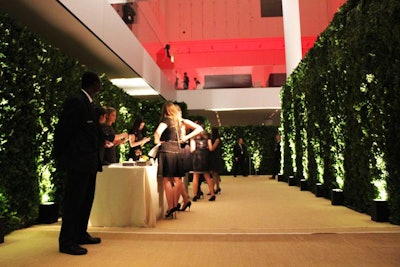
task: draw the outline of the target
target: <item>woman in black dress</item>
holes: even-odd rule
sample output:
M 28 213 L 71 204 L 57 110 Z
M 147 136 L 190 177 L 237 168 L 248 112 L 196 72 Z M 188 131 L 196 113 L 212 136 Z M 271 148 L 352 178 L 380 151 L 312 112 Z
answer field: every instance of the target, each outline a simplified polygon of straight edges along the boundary
M 168 209 L 166 214 L 166 218 L 172 218 L 174 213 L 179 210 L 175 197 L 178 193 L 174 191 L 181 192 L 181 188 L 178 188 L 174 185 L 183 185 L 179 181 L 184 175 L 184 171 L 183 162 L 180 144 L 188 140 L 203 131 L 203 128 L 199 125 L 187 119 L 182 118 L 178 110 L 173 102 L 169 101 L 164 104 L 162 111 L 162 118 L 154 134 L 154 144 L 161 144 L 158 153 L 158 176 L 163 178 L 163 184 L 168 204 Z M 183 125 L 190 129 L 194 130 L 187 135 L 182 136 L 181 126 Z
M 140 117 L 135 120 L 133 125 L 131 129 L 128 131 L 129 137 L 130 150 L 129 153 L 129 159 L 133 159 L 135 161 L 139 160 L 142 155 L 142 146 L 147 143 L 150 139 L 149 137 L 145 137 L 143 136 L 143 132 L 145 124 L 144 120 Z
M 128 134 L 124 133 L 116 134 L 114 129 L 112 125 L 116 122 L 117 114 L 116 109 L 110 107 L 106 107 L 106 122 L 101 125 L 103 133 L 108 140 L 112 140 L 112 142 L 108 142 L 105 147 L 103 158 L 103 165 L 108 165 L 113 163 L 117 163 L 118 161 L 116 146 L 123 144 L 128 141 Z
M 183 207 L 178 211 L 185 211 L 188 207 L 190 211 L 191 203 L 187 192 L 188 182 L 188 174 L 192 169 L 192 163 L 190 147 L 190 140 L 185 141 L 180 143 L 183 162 L 183 166 L 185 175 L 182 179 L 175 179 L 175 186 L 177 190 L 175 191 L 176 195 L 175 196 L 175 201 L 177 204 L 178 209 L 180 206 L 179 200 L 181 196 L 183 200 Z M 186 136 L 186 128 L 183 123 L 181 126 L 181 136 Z M 182 112 L 180 106 L 177 104 L 175 104 L 176 107 L 181 117 L 182 117 Z M 185 180 L 185 183 L 182 181 Z
M 198 191 L 199 178 L 200 174 L 203 174 L 209 187 L 211 198 L 210 196 L 209 201 L 215 201 L 214 186 L 213 182 L 210 175 L 210 171 L 209 152 L 212 148 L 211 140 L 208 135 L 206 131 L 203 131 L 191 140 L 191 150 L 193 153 L 193 188 L 194 194 L 193 201 L 197 201 L 198 197 L 199 198 L 197 190 Z
M 220 185 L 221 179 L 219 173 L 221 173 L 223 164 L 221 147 L 222 147 L 221 141 L 218 129 L 216 127 L 212 127 L 211 132 L 211 139 L 212 147 L 210 153 L 210 166 L 211 174 L 215 187 L 215 194 L 218 194 L 221 190 Z

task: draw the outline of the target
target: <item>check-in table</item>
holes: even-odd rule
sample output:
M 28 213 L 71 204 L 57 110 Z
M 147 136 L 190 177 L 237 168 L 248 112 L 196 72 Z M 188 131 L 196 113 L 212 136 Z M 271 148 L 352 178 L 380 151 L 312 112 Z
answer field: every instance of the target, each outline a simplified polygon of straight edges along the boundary
M 94 201 L 89 221 L 89 226 L 120 227 L 155 227 L 157 219 L 164 213 L 163 204 L 164 192 L 159 189 L 157 178 L 157 165 L 151 166 L 122 166 L 122 162 L 103 167 L 103 172 L 98 172 Z

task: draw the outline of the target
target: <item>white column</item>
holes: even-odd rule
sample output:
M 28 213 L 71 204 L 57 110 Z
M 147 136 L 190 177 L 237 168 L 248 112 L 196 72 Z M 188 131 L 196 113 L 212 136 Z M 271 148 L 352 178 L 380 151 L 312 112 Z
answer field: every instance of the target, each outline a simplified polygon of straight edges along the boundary
M 286 69 L 287 77 L 291 76 L 290 75 L 300 62 L 302 58 L 302 51 L 301 36 L 300 21 L 299 0 L 282 0 L 283 21 L 284 25 L 285 50 L 286 64 Z

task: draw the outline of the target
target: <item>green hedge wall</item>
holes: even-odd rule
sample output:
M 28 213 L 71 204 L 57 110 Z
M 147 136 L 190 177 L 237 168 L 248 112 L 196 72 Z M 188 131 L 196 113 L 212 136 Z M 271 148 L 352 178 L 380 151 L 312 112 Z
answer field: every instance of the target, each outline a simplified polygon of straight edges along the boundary
M 0 148 L 0 170 L 1 174 L 0 185 L 0 216 L 4 216 L 6 220 L 7 232 L 37 223 L 39 204 L 47 200 L 62 203 L 63 173 L 56 171 L 52 153 L 54 128 L 58 120 L 62 104 L 67 96 L 76 93 L 80 86 L 81 75 L 87 68 L 52 46 L 35 34 L 26 29 L 11 17 L 6 14 L 0 14 Z M 115 126 L 117 131 L 128 129 L 133 120 L 133 116 L 141 113 L 159 119 L 160 109 L 163 102 L 157 101 L 138 101 L 110 83 L 106 76 L 102 75 L 103 87 L 102 93 L 97 96 L 95 100 L 99 105 L 114 106 L 119 112 L 119 117 Z M 49 198 L 43 199 L 47 194 Z
M 399 171 L 400 149 L 399 145 L 400 105 L 399 101 L 400 45 L 400 2 L 396 0 L 381 1 L 377 0 L 349 0 L 335 16 L 332 22 L 318 38 L 314 46 L 300 63 L 283 88 L 281 95 L 282 103 L 282 127 L 284 134 L 284 175 L 294 174 L 307 178 L 310 187 L 315 190 L 315 182 L 322 182 L 328 190 L 339 187 L 344 190 L 345 204 L 349 207 L 359 211 L 369 213 L 372 200 L 376 198 L 387 199 L 390 207 L 390 223 L 400 224 L 400 180 Z
M 233 166 L 233 147 L 236 143 L 238 137 L 243 137 L 245 145 L 247 145 L 250 163 L 250 174 L 257 174 L 259 175 L 272 174 L 272 163 L 275 140 L 275 136 L 278 131 L 276 126 L 239 126 L 237 127 L 220 127 L 219 132 L 221 137 L 222 147 L 222 155 L 224 162 L 224 172 L 221 174 L 230 174 Z
M 51 151 L 52 127 L 54 123 L 54 116 L 57 112 L 61 100 L 69 93 L 66 89 L 71 88 L 71 84 L 75 84 L 79 72 L 82 68 L 77 63 L 60 54 L 57 50 L 52 48 L 35 35 L 24 29 L 8 16 L 1 13 L 0 20 L 0 134 L 0 171 L 1 175 L 0 184 L 0 191 L 3 196 L 1 206 L 6 202 L 9 208 L 6 215 L 6 224 L 9 229 L 13 229 L 34 223 L 37 219 L 41 188 L 39 186 L 43 174 L 47 175 L 48 171 L 43 165 L 51 161 Z

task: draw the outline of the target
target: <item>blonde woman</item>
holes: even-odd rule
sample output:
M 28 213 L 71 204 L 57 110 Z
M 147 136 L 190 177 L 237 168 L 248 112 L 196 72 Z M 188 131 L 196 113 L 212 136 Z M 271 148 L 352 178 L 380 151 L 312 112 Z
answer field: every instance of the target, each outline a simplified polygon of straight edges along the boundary
M 180 179 L 185 175 L 184 170 L 180 144 L 199 134 L 203 129 L 201 126 L 187 119 L 182 118 L 180 113 L 173 102 L 169 101 L 164 104 L 162 109 L 161 120 L 154 134 L 154 144 L 160 144 L 158 159 L 158 176 L 163 178 L 163 184 L 168 204 L 168 209 L 166 213 L 166 218 L 173 218 L 174 212 L 178 211 L 176 196 L 181 189 L 179 185 L 183 185 Z M 192 132 L 182 137 L 182 126 L 193 130 Z
M 175 179 L 175 184 L 176 188 L 175 193 L 175 200 L 177 204 L 177 207 L 180 208 L 180 203 L 178 202 L 181 196 L 182 196 L 183 201 L 183 205 L 181 209 L 178 210 L 181 211 L 185 211 L 188 207 L 190 211 L 191 203 L 191 202 L 188 195 L 187 190 L 183 182 L 184 177 L 181 178 L 183 179 Z M 191 155 L 190 154 L 190 147 L 189 143 L 190 139 L 185 142 L 180 143 L 181 147 L 181 151 L 185 175 L 187 175 L 189 170 L 191 166 L 188 166 L 189 161 L 191 161 L 191 158 L 187 156 Z M 186 127 L 183 123 L 181 126 L 181 137 L 186 136 Z M 175 104 L 181 118 L 182 118 L 182 112 L 180 106 L 177 104 Z
M 106 107 L 106 119 L 105 123 L 101 125 L 104 134 L 108 140 L 113 140 L 105 146 L 105 149 L 103 159 L 103 165 L 106 165 L 118 162 L 116 148 L 116 146 L 126 143 L 128 140 L 128 134 L 124 133 L 116 134 L 113 125 L 116 121 L 117 115 L 116 109 L 110 107 Z

